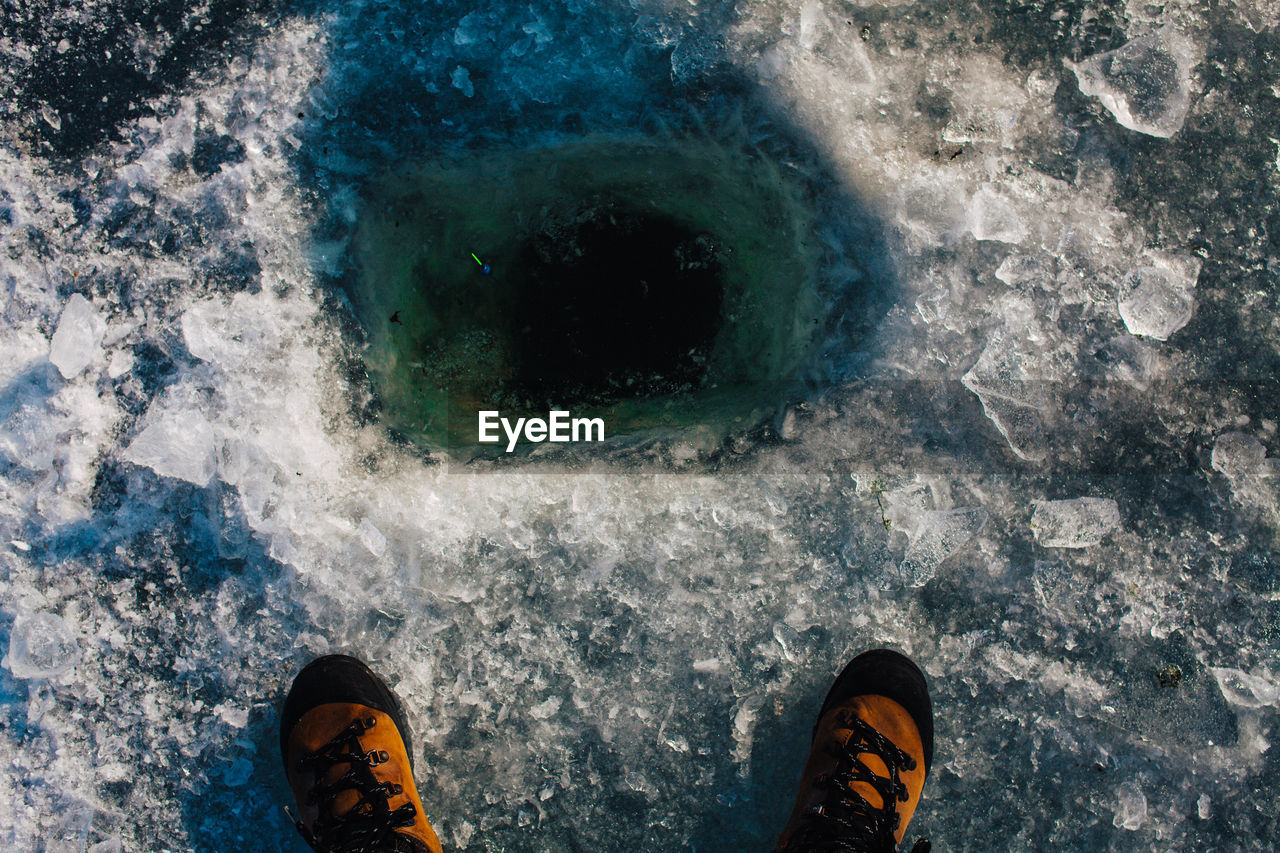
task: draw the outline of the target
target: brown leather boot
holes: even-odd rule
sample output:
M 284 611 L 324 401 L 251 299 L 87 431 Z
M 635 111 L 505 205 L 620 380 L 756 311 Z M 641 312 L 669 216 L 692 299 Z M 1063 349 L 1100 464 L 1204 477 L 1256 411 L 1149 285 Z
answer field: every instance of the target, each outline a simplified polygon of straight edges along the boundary
M 345 655 L 329 655 L 311 662 L 298 674 L 285 702 L 281 724 L 281 749 L 287 775 L 298 809 L 294 824 L 313 849 L 322 853 L 442 853 L 440 842 L 427 820 L 413 779 L 410 734 L 398 703 L 386 684 L 360 660 Z
M 933 754 L 932 706 L 923 674 L 906 656 L 882 648 L 861 654 L 847 665 L 827 695 L 815 725 L 813 741 L 792 815 L 776 846 L 777 853 L 808 853 L 812 851 L 847 851 L 851 853 L 895 853 L 920 798 Z M 930 842 L 918 840 L 911 853 L 928 853 Z

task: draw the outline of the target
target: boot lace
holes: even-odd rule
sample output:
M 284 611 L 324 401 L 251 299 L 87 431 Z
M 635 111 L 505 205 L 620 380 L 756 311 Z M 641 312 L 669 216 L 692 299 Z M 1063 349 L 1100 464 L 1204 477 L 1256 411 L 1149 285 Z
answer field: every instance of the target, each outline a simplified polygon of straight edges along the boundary
M 312 772 L 315 782 L 307 796 L 307 804 L 320 806 L 314 829 L 309 829 L 295 817 L 295 825 L 311 847 L 320 853 L 370 853 L 394 843 L 393 833 L 396 829 L 413 826 L 417 811 L 412 803 L 406 803 L 392 811 L 388 799 L 403 792 L 403 786 L 390 782 L 379 782 L 372 771 L 374 767 L 389 760 L 388 752 L 379 750 L 363 751 L 358 736 L 377 725 L 376 719 L 371 716 L 353 722 L 319 749 L 300 758 L 297 764 L 298 772 Z M 359 793 L 358 801 L 341 816 L 334 813 L 334 802 L 339 794 L 353 790 Z M 337 764 L 347 764 L 347 770 L 331 783 L 323 780 Z
M 917 762 L 853 712 L 839 711 L 838 725 L 852 732 L 845 744 L 828 745 L 828 753 L 837 760 L 835 769 L 816 778 L 813 784 L 827 792 L 822 802 L 811 807 L 786 847 L 786 853 L 811 853 L 815 851 L 844 851 L 848 853 L 897 853 L 895 834 L 900 818 L 895 804 L 908 800 L 908 790 L 899 777 L 899 769 L 914 770 Z M 850 786 L 859 782 L 869 784 L 881 798 L 882 806 L 878 809 Z M 875 774 L 860 758 L 865 754 L 874 754 L 882 760 L 888 769 L 888 777 Z M 911 853 L 929 853 L 931 842 L 921 839 L 911 849 Z

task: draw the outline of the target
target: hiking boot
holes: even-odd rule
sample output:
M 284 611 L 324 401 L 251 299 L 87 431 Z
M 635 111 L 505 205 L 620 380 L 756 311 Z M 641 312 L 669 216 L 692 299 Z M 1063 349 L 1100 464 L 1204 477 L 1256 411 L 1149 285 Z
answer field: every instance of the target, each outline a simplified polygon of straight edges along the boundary
M 398 702 L 385 683 L 361 661 L 345 655 L 328 655 L 310 663 L 297 675 L 283 707 L 280 741 L 286 772 L 298 809 L 293 821 L 306 841 L 319 853 L 441 853 L 440 842 L 426 818 L 413 780 L 410 734 Z
M 792 815 L 776 846 L 777 853 L 808 853 L 812 851 L 848 851 L 852 853 L 895 853 L 920 798 L 933 754 L 932 708 L 923 674 L 906 656 L 882 648 L 859 655 L 846 666 L 827 695 L 815 725 L 812 745 Z M 911 853 L 928 853 L 929 841 L 918 841 Z

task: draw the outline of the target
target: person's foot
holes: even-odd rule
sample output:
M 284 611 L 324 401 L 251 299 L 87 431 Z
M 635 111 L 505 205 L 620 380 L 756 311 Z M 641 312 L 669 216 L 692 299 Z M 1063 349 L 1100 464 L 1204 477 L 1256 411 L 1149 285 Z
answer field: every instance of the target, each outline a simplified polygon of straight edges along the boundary
M 932 707 L 923 674 L 906 656 L 882 648 L 859 655 L 846 666 L 827 695 L 815 726 L 813 741 L 792 815 L 776 846 L 777 853 L 839 850 L 854 853 L 893 853 L 901 841 L 919 800 L 932 761 L 933 745 Z M 917 842 L 912 853 L 923 853 L 929 849 L 929 841 Z
M 442 853 L 439 840 L 427 820 L 413 780 L 410 735 L 399 705 L 386 684 L 361 661 L 345 655 L 329 655 L 309 663 L 296 677 L 283 707 L 280 739 L 286 774 L 297 804 L 295 823 L 306 841 L 320 853 Z

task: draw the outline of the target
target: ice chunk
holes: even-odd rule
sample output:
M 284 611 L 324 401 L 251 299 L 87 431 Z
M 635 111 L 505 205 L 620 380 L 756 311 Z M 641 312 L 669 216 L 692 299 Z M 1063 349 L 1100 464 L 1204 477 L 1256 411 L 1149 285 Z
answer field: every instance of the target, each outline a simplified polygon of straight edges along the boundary
M 1029 408 L 1011 400 L 975 391 L 983 407 L 984 413 L 1002 435 L 1013 452 L 1021 459 L 1034 462 L 1044 459 L 1047 454 L 1044 419 L 1035 408 Z
M 64 378 L 70 379 L 82 372 L 98 358 L 101 341 L 107 326 L 86 298 L 79 294 L 73 294 L 64 307 L 57 328 L 52 336 L 49 358 Z
M 979 397 L 985 413 L 1018 456 L 1029 461 L 1038 461 L 1046 455 L 1042 412 L 1048 410 L 1049 400 L 1044 381 L 1051 377 L 1039 375 L 1038 356 L 1028 341 L 1011 339 L 1001 331 L 992 336 L 974 366 L 962 377 L 962 383 Z M 1029 325 L 1030 338 L 1039 334 Z
M 787 659 L 792 661 L 796 660 L 796 655 L 802 644 L 801 636 L 795 628 L 782 622 L 778 622 L 773 625 L 773 635 Z
M 1165 26 L 1147 35 L 1133 40 L 1117 49 L 1090 57 L 1077 64 L 1066 63 L 1076 75 L 1080 91 L 1087 96 L 1096 96 L 1123 127 L 1157 137 L 1169 138 L 1181 129 L 1190 105 L 1191 72 L 1196 62 L 1195 45 L 1172 26 Z
M 362 544 L 369 553 L 376 558 L 380 557 L 386 552 L 387 540 L 385 535 L 366 517 L 360 523 L 357 529 L 358 535 Z
M 945 288 L 938 288 L 917 298 L 915 305 L 918 314 L 925 323 L 930 324 L 946 319 L 950 306 L 950 291 Z
M 981 397 L 996 397 L 1005 399 L 1025 407 L 1042 410 L 1048 406 L 1048 397 L 1042 379 L 1047 378 L 1038 375 L 1036 354 L 1027 342 L 1013 339 L 1003 332 L 998 332 L 991 337 L 976 362 L 962 378 L 962 384 Z
M 54 707 L 55 701 L 52 690 L 47 680 L 33 680 L 29 686 L 26 713 L 28 725 L 39 725 L 45 714 Z
M 1280 499 L 1280 460 L 1266 458 L 1266 450 L 1262 442 L 1253 436 L 1237 432 L 1230 432 L 1220 435 L 1216 440 L 1210 456 L 1213 469 L 1223 474 L 1229 482 L 1234 497 L 1243 504 L 1261 508 L 1275 508 Z
M 466 849 L 469 845 L 470 841 L 474 834 L 475 829 L 474 825 L 467 821 L 463 820 L 453 828 L 453 838 L 456 846 L 460 849 Z
M 82 802 L 74 802 L 66 807 L 59 816 L 57 823 L 51 833 L 46 837 L 44 849 L 45 853 L 84 853 L 95 810 L 90 804 Z
M 197 411 L 184 410 L 166 413 L 154 420 L 136 436 L 124 453 L 124 458 L 134 464 L 150 468 L 159 475 L 184 480 L 199 486 L 207 485 L 213 476 L 216 464 L 214 432 L 208 421 Z
M 450 76 L 453 87 L 461 91 L 465 97 L 470 98 L 474 96 L 474 86 L 470 78 L 470 73 L 468 69 L 460 65 L 454 69 Z
M 1074 615 L 1081 605 L 1087 587 L 1064 562 L 1037 560 L 1034 565 L 1031 581 L 1040 603 L 1046 610 L 1059 612 L 1068 617 Z
M 1113 820 L 1114 826 L 1128 830 L 1137 830 L 1146 822 L 1148 810 L 1147 800 L 1140 786 L 1135 782 L 1130 781 L 1121 785 L 1117 795 L 1118 808 Z
M 243 728 L 247 725 L 249 717 L 248 709 L 222 703 L 220 703 L 212 709 L 213 714 L 229 726 L 236 728 Z
M 1042 256 L 1014 254 L 1006 257 L 995 271 L 995 277 L 1009 286 L 1027 290 L 1037 286 L 1042 287 L 1052 284 L 1054 276 L 1049 259 Z
M 753 694 L 742 698 L 734 714 L 731 733 L 735 744 L 732 752 L 733 760 L 741 766 L 746 764 L 750 759 L 759 715 L 764 699 L 763 695 Z
M 1023 216 L 1017 211 L 1008 199 L 988 185 L 977 192 L 972 201 L 969 220 L 969 229 L 977 241 L 996 241 L 1015 245 L 1026 239 L 1028 233 Z
M 119 350 L 113 354 L 108 364 L 107 372 L 110 379 L 118 379 L 133 370 L 134 362 L 134 357 L 131 351 L 127 350 Z
M 1157 259 L 1153 265 L 1140 267 L 1129 273 L 1120 284 L 1118 299 L 1119 312 L 1129 331 L 1135 335 L 1142 335 L 1163 341 L 1190 321 L 1194 306 L 1194 292 L 1200 268 L 1199 260 L 1166 256 Z
M 492 37 L 493 24 L 487 20 L 485 15 L 479 12 L 471 12 L 462 18 L 454 31 L 453 43 L 458 46 L 468 46 Z
M 547 720 L 556 714 L 559 710 L 563 701 L 562 697 L 556 696 L 551 696 L 544 701 L 532 707 L 529 712 L 530 716 L 539 720 Z
M 922 586 L 934 576 L 940 564 L 957 552 L 984 527 L 988 518 L 987 512 L 982 507 L 969 507 L 942 511 L 927 511 L 922 517 L 901 564 L 900 571 L 903 583 L 907 586 L 917 587 Z
M 1140 340 L 1129 335 L 1120 335 L 1113 338 L 1097 351 L 1096 356 L 1101 363 L 1105 365 L 1110 376 L 1125 382 L 1140 390 L 1148 389 L 1154 369 L 1155 357 L 1151 349 Z
M 46 611 L 32 614 L 21 614 L 14 620 L 5 665 L 15 677 L 27 679 L 47 679 L 56 677 L 73 669 L 80 661 L 81 652 L 73 631 L 60 616 Z
M 1211 464 L 1213 469 L 1221 473 L 1233 482 L 1246 479 L 1257 474 L 1262 468 L 1266 454 L 1265 446 L 1256 438 L 1250 435 L 1238 432 L 1227 432 L 1217 438 L 1211 453 Z
M 996 143 L 1011 148 L 1016 138 L 1014 131 L 1027 102 L 1027 92 L 1022 82 L 1005 73 L 998 58 L 974 50 L 963 55 L 958 68 L 950 71 L 935 83 L 945 91 L 937 94 L 946 98 L 952 115 L 941 133 L 942 140 L 967 146 Z
M 1031 528 L 1038 543 L 1046 547 L 1083 548 L 1098 544 L 1106 533 L 1118 525 L 1120 518 L 1117 503 L 1111 499 L 1083 497 L 1068 500 L 1036 501 L 1031 521 Z
M 262 350 L 275 344 L 279 339 L 279 326 L 264 310 L 262 300 L 246 293 L 240 293 L 228 301 L 221 299 L 201 299 L 190 305 L 182 314 L 181 325 L 183 340 L 190 354 L 203 361 L 229 368 L 247 362 L 256 366 Z
M 1235 668 L 1210 667 L 1210 671 L 1218 685 L 1225 700 L 1230 704 L 1239 708 L 1252 709 L 1275 705 L 1280 697 L 1280 688 L 1275 683 Z
M 931 175 L 926 178 L 907 183 L 900 189 L 899 216 L 910 232 L 917 237 L 931 243 L 946 242 L 962 235 L 967 228 L 971 212 L 966 209 L 966 192 L 954 182 L 941 175 Z
M 193 356 L 207 362 L 217 362 L 224 349 L 221 343 L 222 335 L 220 330 L 215 327 L 214 313 L 217 309 L 213 303 L 205 301 L 197 303 L 185 311 L 181 319 L 181 326 L 184 344 Z

